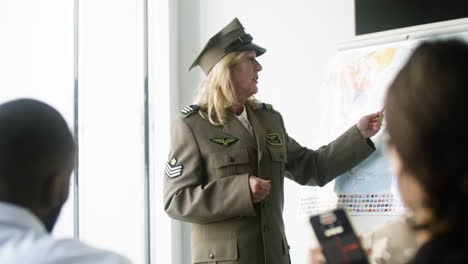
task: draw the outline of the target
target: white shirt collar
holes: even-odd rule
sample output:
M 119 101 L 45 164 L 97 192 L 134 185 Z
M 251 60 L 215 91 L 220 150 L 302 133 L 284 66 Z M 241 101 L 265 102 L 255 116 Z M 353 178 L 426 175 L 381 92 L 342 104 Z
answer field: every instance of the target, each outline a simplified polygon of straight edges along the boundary
M 28 228 L 40 233 L 47 233 L 45 227 L 38 217 L 33 214 L 29 209 L 22 207 L 9 203 L 0 201 L 0 224 L 11 224 Z
M 240 120 L 244 119 L 248 121 L 247 110 L 246 112 L 246 107 L 244 106 L 241 114 L 240 115 L 236 115 L 236 117 Z
M 254 133 L 253 135 L 253 129 L 248 119 L 247 110 L 245 105 L 241 114 L 237 116 L 238 115 L 235 115 L 236 117 L 253 137 Z

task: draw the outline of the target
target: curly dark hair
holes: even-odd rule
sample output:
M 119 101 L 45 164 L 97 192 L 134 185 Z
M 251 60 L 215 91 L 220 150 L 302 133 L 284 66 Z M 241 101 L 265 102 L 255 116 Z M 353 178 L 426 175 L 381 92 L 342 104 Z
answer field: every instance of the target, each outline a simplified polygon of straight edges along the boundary
M 405 65 L 398 74 L 388 90 L 385 103 L 387 126 L 390 144 L 393 145 L 401 158 L 404 167 L 417 181 L 422 187 L 426 195 L 424 203 L 432 212 L 434 217 L 424 228 L 430 231 L 434 236 L 455 230 L 461 234 L 468 234 L 468 215 L 465 211 L 468 207 L 468 137 L 460 132 L 467 119 L 468 85 L 468 44 L 459 39 L 447 39 L 427 42 L 422 42 L 415 50 Z

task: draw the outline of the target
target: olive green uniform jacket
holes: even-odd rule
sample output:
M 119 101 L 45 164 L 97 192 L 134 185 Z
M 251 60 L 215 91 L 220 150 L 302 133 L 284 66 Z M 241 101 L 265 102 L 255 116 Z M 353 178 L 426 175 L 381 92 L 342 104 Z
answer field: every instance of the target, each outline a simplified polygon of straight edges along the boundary
M 289 246 L 286 239 L 282 215 L 284 199 L 284 176 L 302 185 L 322 186 L 358 164 L 373 152 L 374 148 L 372 143 L 362 137 L 355 125 L 331 143 L 316 150 L 311 150 L 301 146 L 287 134 L 281 114 L 264 104 L 255 110 L 247 106 L 247 114 L 254 131 L 255 139 L 236 117 L 231 115 L 224 126 L 214 126 L 200 116 L 196 110 L 175 119 L 172 129 L 171 148 L 164 183 L 164 200 L 166 213 L 173 218 L 192 223 L 192 263 L 289 264 Z M 252 204 L 249 182 L 249 174 L 271 180 L 271 192 L 260 204 Z

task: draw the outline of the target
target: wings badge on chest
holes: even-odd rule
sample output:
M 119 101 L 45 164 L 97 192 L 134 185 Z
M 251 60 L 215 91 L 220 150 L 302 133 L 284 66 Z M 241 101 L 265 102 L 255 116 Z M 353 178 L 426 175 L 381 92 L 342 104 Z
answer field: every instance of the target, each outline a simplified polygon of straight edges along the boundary
M 228 138 L 224 137 L 226 138 L 213 138 L 209 140 L 220 145 L 225 146 L 223 147 L 228 147 L 230 145 L 234 143 L 239 140 L 236 138 Z

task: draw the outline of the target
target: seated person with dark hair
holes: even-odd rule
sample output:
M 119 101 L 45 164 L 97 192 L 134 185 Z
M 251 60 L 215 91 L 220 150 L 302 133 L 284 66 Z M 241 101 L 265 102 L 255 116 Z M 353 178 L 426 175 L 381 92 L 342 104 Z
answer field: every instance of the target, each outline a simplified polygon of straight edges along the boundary
M 410 212 L 409 224 L 415 231 L 416 239 L 421 246 L 411 263 L 440 263 L 449 264 L 468 263 L 468 225 L 468 202 L 468 154 L 468 138 L 462 133 L 456 134 L 451 127 L 467 122 L 468 82 L 468 43 L 454 39 L 429 42 L 423 42 L 414 52 L 389 88 L 385 104 L 390 151 L 398 177 L 400 193 Z
M 75 144 L 73 138 L 65 121 L 55 109 L 44 103 L 29 99 L 18 99 L 0 105 L 0 264 L 61 263 L 107 263 L 126 264 L 131 263 L 126 258 L 114 253 L 94 248 L 73 239 L 56 240 L 50 234 L 59 215 L 61 208 L 68 196 L 71 171 L 74 167 L 75 153 Z

